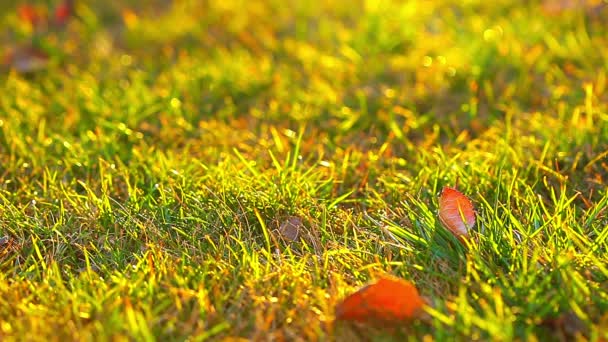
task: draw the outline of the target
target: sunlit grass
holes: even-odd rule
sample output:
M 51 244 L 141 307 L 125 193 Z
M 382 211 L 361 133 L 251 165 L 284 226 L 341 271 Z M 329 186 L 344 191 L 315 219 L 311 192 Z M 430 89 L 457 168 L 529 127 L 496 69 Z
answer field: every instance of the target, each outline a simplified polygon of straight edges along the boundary
M 606 10 L 602 7 L 580 7 L 558 12 L 541 3 L 423 1 L 401 2 L 361 1 L 344 5 L 326 1 L 285 3 L 284 1 L 154 2 L 142 7 L 137 1 L 77 2 L 75 16 L 62 31 L 36 32 L 19 20 L 14 8 L 4 8 L 2 43 L 8 46 L 34 45 L 50 55 L 48 67 L 35 73 L 20 73 L 4 65 L 0 104 L 0 339 L 112 340 L 200 340 L 242 336 L 254 340 L 312 340 L 423 339 L 540 340 L 605 339 L 608 323 L 608 240 L 608 113 L 606 109 Z M 428 315 L 398 331 L 369 331 L 333 323 L 335 304 L 358 287 L 386 272 L 411 280 L 430 303 Z M 454 185 L 473 200 L 478 213 L 473 242 L 465 247 L 442 227 L 436 213 L 440 188 Z M 295 242 L 281 233 L 281 224 L 295 216 L 303 222 Z

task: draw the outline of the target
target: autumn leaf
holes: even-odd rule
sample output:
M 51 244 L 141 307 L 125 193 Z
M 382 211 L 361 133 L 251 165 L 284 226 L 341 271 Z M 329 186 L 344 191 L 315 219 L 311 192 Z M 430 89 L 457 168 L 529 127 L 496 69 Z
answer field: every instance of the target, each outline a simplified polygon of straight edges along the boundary
M 19 254 L 18 251 L 20 248 L 19 244 L 12 238 L 8 236 L 0 237 L 0 272 L 6 272 L 5 267 L 9 267 L 7 266 L 10 265 L 10 261 L 18 257 Z
M 41 21 L 43 19 L 38 10 L 34 6 L 27 4 L 25 4 L 18 7 L 17 10 L 18 15 L 21 21 L 28 23 L 32 27 L 36 27 Z
M 49 57 L 47 53 L 34 47 L 29 46 L 25 46 L 14 49 L 4 56 L 2 63 L 10 68 L 12 68 L 19 72 L 26 73 L 35 72 L 46 68 L 49 62 Z
M 72 14 L 73 10 L 73 0 L 65 0 L 57 6 L 54 11 L 54 21 L 57 26 L 61 26 L 65 25 Z
M 341 303 L 337 305 L 335 313 L 337 320 L 365 323 L 382 322 L 386 323 L 407 321 L 417 317 L 425 303 L 419 294 L 415 286 L 409 282 L 405 280 L 391 276 L 387 276 L 379 279 L 379 280 L 362 288 L 358 291 L 346 297 Z
M 300 236 L 300 232 L 303 228 L 303 223 L 301 219 L 297 217 L 289 217 L 282 223 L 279 229 L 280 236 L 284 238 L 289 241 L 298 241 Z
M 221 342 L 247 342 L 251 340 L 245 338 L 239 337 L 234 337 L 230 336 L 222 339 Z
M 475 212 L 471 201 L 464 195 L 456 189 L 449 187 L 444 187 L 439 199 L 439 217 L 442 224 L 458 238 L 465 237 L 469 237 L 469 231 L 475 226 Z
M 555 15 L 570 11 L 583 11 L 587 14 L 592 15 L 599 15 L 601 11 L 605 8 L 606 4 L 600 0 L 546 0 L 541 3 L 541 8 L 546 14 L 551 15 Z

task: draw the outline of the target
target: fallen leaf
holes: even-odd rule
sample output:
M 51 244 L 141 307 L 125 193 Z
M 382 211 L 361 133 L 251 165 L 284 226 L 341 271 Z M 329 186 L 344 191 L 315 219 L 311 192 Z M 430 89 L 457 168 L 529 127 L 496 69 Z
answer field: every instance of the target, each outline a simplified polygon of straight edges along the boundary
M 557 15 L 565 12 L 574 11 L 582 11 L 590 15 L 598 15 L 604 8 L 606 4 L 601 0 L 546 0 L 542 2 L 541 7 L 545 14 L 552 15 Z
M 9 67 L 14 68 L 17 72 L 28 73 L 37 71 L 47 67 L 49 60 L 49 56 L 44 52 L 32 47 L 21 47 L 10 52 L 5 57 L 3 62 Z
M 132 28 L 136 26 L 139 20 L 137 14 L 132 10 L 127 8 L 122 11 L 122 14 L 123 20 L 127 28 Z
M 8 265 L 8 261 L 12 260 L 18 256 L 17 252 L 20 247 L 15 240 L 8 236 L 0 237 L 0 267 L 5 266 L 3 265 Z M 1 268 L 0 271 L 4 271 Z
M 11 246 L 12 245 L 12 241 L 9 236 L 4 236 L 0 238 L 0 248 L 6 248 Z
M 73 10 L 73 0 L 65 0 L 57 6 L 54 11 L 54 21 L 57 26 L 61 26 L 65 25 L 72 14 Z
M 469 230 L 472 229 L 475 224 L 475 212 L 471 201 L 464 195 L 454 188 L 448 187 L 444 187 L 439 199 L 439 218 L 443 225 L 457 237 L 469 237 Z
M 229 337 L 225 337 L 220 341 L 225 342 L 246 342 L 251 341 L 248 339 L 240 337 L 236 337 L 228 336 Z
M 571 311 L 560 314 L 558 317 L 547 318 L 540 323 L 543 325 L 551 328 L 554 333 L 562 336 L 561 340 L 575 340 L 577 336 L 583 336 L 588 335 L 588 331 L 586 326 L 582 319 L 577 316 L 574 312 Z
M 346 297 L 341 303 L 336 306 L 335 314 L 337 320 L 365 323 L 382 322 L 386 323 L 395 322 L 400 322 L 410 320 L 418 316 L 425 303 L 419 294 L 415 286 L 408 281 L 391 276 L 387 276 L 379 279 L 375 282 L 364 287 L 358 291 Z
M 281 236 L 287 240 L 293 241 L 297 241 L 300 235 L 300 231 L 303 227 L 303 223 L 301 219 L 297 217 L 289 217 L 283 222 L 279 228 L 279 232 Z
M 32 27 L 36 27 L 39 22 L 43 19 L 37 10 L 33 5 L 25 4 L 18 7 L 17 12 L 19 17 L 21 21 L 28 23 Z

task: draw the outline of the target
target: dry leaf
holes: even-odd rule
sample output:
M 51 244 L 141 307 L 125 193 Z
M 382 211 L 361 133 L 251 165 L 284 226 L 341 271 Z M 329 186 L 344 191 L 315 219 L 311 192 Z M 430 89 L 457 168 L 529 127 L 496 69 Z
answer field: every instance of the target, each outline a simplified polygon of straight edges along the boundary
M 547 318 L 540 324 L 550 327 L 555 334 L 561 337 L 560 340 L 575 340 L 577 336 L 584 336 L 588 334 L 587 328 L 582 320 L 574 312 L 571 311 L 560 314 L 558 317 L 551 318 Z
M 122 10 L 122 17 L 125 24 L 127 28 L 132 28 L 136 26 L 139 20 L 139 19 L 137 15 L 133 10 L 127 8 Z
M 2 256 L 4 251 L 9 249 L 14 246 L 12 245 L 14 244 L 12 239 L 11 238 L 7 236 L 4 236 L 0 238 L 0 256 Z
M 444 187 L 440 196 L 439 203 L 439 218 L 443 225 L 457 237 L 469 237 L 469 231 L 475 226 L 475 212 L 471 201 L 464 195 L 455 189 L 448 187 Z
M 300 235 L 300 230 L 303 229 L 303 224 L 302 220 L 298 217 L 289 217 L 283 222 L 279 228 L 279 232 L 281 236 L 287 240 L 292 241 L 297 241 Z
M 35 27 L 41 22 L 43 18 L 40 14 L 38 10 L 33 6 L 28 4 L 25 4 L 18 7 L 17 10 L 18 15 L 21 21 L 28 23 L 31 27 Z
M 18 257 L 18 253 L 17 252 L 20 247 L 15 240 L 8 236 L 3 236 L 5 237 L 0 238 L 0 265 L 4 264 L 8 261 Z
M 73 0 L 65 0 L 57 6 L 54 11 L 54 23 L 58 26 L 62 26 L 66 24 L 68 20 L 71 16 L 73 11 Z
M 230 336 L 222 339 L 221 342 L 247 342 L 251 340 L 245 338 L 239 337 L 234 337 Z
M 390 276 L 381 278 L 376 282 L 368 285 L 345 298 L 341 303 L 336 306 L 336 319 L 338 320 L 364 323 L 383 322 L 385 323 L 406 321 L 416 317 L 420 314 L 425 303 L 419 294 L 415 286 L 408 281 Z
M 22 47 L 14 50 L 4 57 L 4 62 L 8 67 L 13 68 L 18 72 L 27 73 L 38 71 L 47 67 L 49 60 L 49 56 L 44 52 L 32 47 Z
M 572 11 L 583 11 L 590 15 L 598 15 L 604 8 L 606 4 L 601 0 L 544 0 L 541 7 L 545 14 L 552 15 L 557 15 L 565 12 Z

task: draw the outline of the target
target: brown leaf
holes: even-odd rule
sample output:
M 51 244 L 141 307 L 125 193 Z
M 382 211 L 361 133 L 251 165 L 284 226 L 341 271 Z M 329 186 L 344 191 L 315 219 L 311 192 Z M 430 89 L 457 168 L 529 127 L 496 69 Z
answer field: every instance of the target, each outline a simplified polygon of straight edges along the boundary
M 49 60 L 49 56 L 44 52 L 38 49 L 29 46 L 15 49 L 7 54 L 4 58 L 4 64 L 11 68 L 12 68 L 19 72 L 28 73 L 39 71 L 47 67 Z
M 303 224 L 302 220 L 298 217 L 291 216 L 287 218 L 281 225 L 279 228 L 279 232 L 281 236 L 287 240 L 292 241 L 297 241 L 300 236 L 300 232 L 303 228 Z
M 0 238 L 0 264 L 3 264 L 9 260 L 13 260 L 14 258 L 18 257 L 18 251 L 20 247 L 14 239 L 8 236 L 3 236 L 5 237 Z
M 576 336 L 581 335 L 585 336 L 588 332 L 584 323 L 573 311 L 569 311 L 564 313 L 563 313 L 556 317 L 550 318 L 545 319 L 541 324 L 542 324 L 551 328 L 557 336 L 560 336 L 562 340 L 572 340 L 576 338 Z
M 558 15 L 565 12 L 574 11 L 583 11 L 590 15 L 596 15 L 605 8 L 605 3 L 602 2 L 602 0 L 545 0 L 542 4 L 542 8 L 545 14 L 552 15 Z

